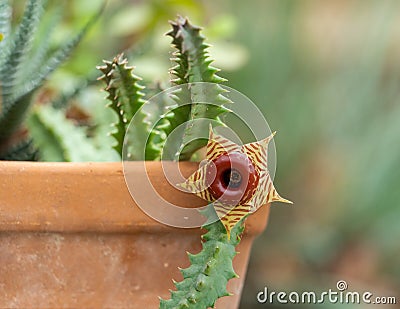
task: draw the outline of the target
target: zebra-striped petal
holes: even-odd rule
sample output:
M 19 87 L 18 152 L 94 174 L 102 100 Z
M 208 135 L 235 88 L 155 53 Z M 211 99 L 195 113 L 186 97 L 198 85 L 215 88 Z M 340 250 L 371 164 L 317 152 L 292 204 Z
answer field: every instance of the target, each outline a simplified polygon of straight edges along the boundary
M 214 133 L 212 129 L 212 126 L 210 125 L 209 133 L 209 137 L 206 149 L 207 149 L 206 157 L 207 161 L 212 161 L 224 154 L 237 151 L 238 152 L 240 151 L 241 147 L 237 144 L 231 141 L 220 135 Z
M 274 186 L 268 170 L 267 158 L 267 153 L 268 145 L 274 136 L 275 132 L 268 137 L 260 141 L 247 144 L 240 146 L 224 137 L 213 132 L 212 128 L 210 125 L 209 140 L 207 144 L 206 163 L 201 165 L 199 169 L 195 172 L 183 183 L 178 185 L 183 188 L 212 203 L 218 216 L 226 229 L 228 237 L 230 237 L 230 231 L 239 221 L 250 213 L 255 211 L 261 206 L 271 202 L 278 201 L 292 204 L 292 202 L 281 197 L 277 192 Z M 227 156 L 239 153 L 246 155 L 243 161 L 251 162 L 254 167 L 253 170 L 258 178 L 257 186 L 255 190 L 247 191 L 243 193 L 247 198 L 240 200 L 237 205 L 225 202 L 221 199 L 217 199 L 210 188 L 210 182 L 207 178 L 211 165 L 219 161 L 220 156 Z M 229 180 L 225 190 L 235 190 L 229 184 L 231 180 Z M 248 197 L 249 193 L 253 196 Z
M 197 170 L 188 178 L 187 178 L 185 182 L 178 184 L 177 185 L 185 190 L 194 194 L 207 201 L 212 202 L 214 201 L 213 197 L 209 189 L 209 184 L 207 184 L 206 177 L 206 173 L 208 166 L 208 164 L 204 164 Z

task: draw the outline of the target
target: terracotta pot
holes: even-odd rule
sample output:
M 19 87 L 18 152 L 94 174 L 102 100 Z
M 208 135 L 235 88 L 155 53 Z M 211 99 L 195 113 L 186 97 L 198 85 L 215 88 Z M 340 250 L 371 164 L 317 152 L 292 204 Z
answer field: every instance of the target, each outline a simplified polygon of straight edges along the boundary
M 172 280 L 182 280 L 178 267 L 188 267 L 187 251 L 194 253 L 200 251 L 200 229 L 178 229 L 161 224 L 144 214 L 135 204 L 126 187 L 120 163 L 50 163 L 0 162 L 0 308 L 22 307 L 26 308 L 49 307 L 89 308 L 112 307 L 135 308 L 158 308 L 158 296 L 165 298 L 169 296 L 169 290 L 174 288 Z M 228 288 L 235 296 L 221 298 L 217 304 L 217 308 L 237 308 L 239 302 L 252 242 L 265 228 L 270 207 L 263 207 L 247 220 L 246 229 L 233 265 L 240 278 L 231 280 Z M 189 205 L 199 205 L 200 201 L 195 195 L 179 192 L 165 181 L 160 162 L 146 162 L 149 175 L 156 189 L 180 204 Z M 183 162 L 180 167 L 186 177 L 197 168 L 197 163 Z

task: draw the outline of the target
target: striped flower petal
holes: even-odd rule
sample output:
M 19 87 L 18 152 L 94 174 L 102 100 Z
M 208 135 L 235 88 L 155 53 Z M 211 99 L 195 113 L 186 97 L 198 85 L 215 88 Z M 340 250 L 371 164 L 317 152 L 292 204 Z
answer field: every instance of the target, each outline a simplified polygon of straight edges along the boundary
M 209 140 L 207 144 L 206 163 L 201 165 L 199 169 L 195 172 L 183 183 L 178 185 L 193 193 L 207 201 L 213 203 L 216 212 L 227 232 L 228 237 L 230 237 L 230 232 L 235 225 L 243 218 L 263 205 L 276 201 L 287 203 L 293 203 L 281 197 L 276 190 L 274 186 L 268 170 L 268 158 L 267 153 L 268 145 L 274 136 L 275 132 L 268 137 L 258 142 L 249 143 L 241 146 L 220 135 L 214 133 L 210 125 Z M 206 180 L 209 175 L 211 167 L 214 163 L 220 161 L 221 156 L 225 156 L 224 161 L 231 156 L 237 158 L 239 154 L 241 163 L 242 160 L 253 166 L 252 173 L 257 176 L 258 181 L 253 186 L 253 190 L 249 191 L 247 186 L 240 200 L 237 204 L 228 203 L 224 202 L 215 195 L 210 188 L 210 181 Z M 228 171 L 229 175 L 228 183 L 226 187 L 226 191 L 235 189 L 229 186 L 232 180 L 231 176 L 233 172 L 233 168 Z

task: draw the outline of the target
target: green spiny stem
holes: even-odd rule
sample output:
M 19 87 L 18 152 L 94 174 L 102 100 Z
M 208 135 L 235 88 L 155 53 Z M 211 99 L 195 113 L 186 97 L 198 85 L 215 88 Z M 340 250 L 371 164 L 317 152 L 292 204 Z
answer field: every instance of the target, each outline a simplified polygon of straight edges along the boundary
M 173 39 L 172 43 L 177 50 L 174 54 L 173 60 L 178 64 L 172 68 L 172 73 L 177 77 L 173 81 L 175 85 L 197 82 L 204 82 L 219 83 L 227 81 L 215 74 L 220 70 L 211 66 L 212 60 L 210 60 L 207 51 L 208 45 L 204 42 L 205 38 L 200 34 L 201 28 L 190 24 L 188 20 L 181 17 L 178 17 L 176 21 L 171 23 L 172 29 L 167 35 L 171 36 Z
M 158 158 L 160 151 L 156 146 L 146 142 L 148 136 L 156 135 L 155 131 L 151 133 L 147 119 L 148 115 L 141 109 L 145 102 L 143 98 L 144 94 L 141 91 L 145 88 L 139 84 L 140 78 L 133 74 L 133 67 L 129 66 L 127 58 L 122 54 L 116 57 L 111 61 L 104 61 L 104 65 L 97 68 L 104 74 L 99 78 L 106 83 L 105 91 L 108 93 L 107 99 L 111 102 L 107 105 L 117 114 L 118 120 L 113 124 L 114 130 L 110 133 L 116 141 L 114 148 L 122 157 L 123 144 L 129 124 L 133 117 L 139 117 L 135 127 L 130 129 L 129 134 L 129 139 L 132 143 L 127 146 L 129 148 L 127 155 L 130 160 L 146 160 Z M 143 157 L 143 148 L 136 145 L 145 145 L 145 157 Z
M 201 251 L 196 254 L 188 254 L 191 264 L 188 268 L 180 270 L 184 278 L 181 282 L 175 283 L 176 290 L 171 292 L 171 298 L 167 300 L 160 299 L 160 309 L 184 308 L 197 309 L 213 308 L 217 299 L 225 296 L 229 296 L 226 286 L 230 279 L 237 277 L 232 265 L 232 261 L 236 253 L 235 248 L 239 244 L 241 235 L 244 229 L 243 220 L 235 226 L 231 233 L 230 239 L 228 239 L 225 228 L 219 220 L 212 223 L 202 226 L 208 232 L 202 236 L 203 242 Z M 209 218 L 216 216 L 213 208 L 209 207 L 203 214 Z
M 210 66 L 211 62 L 206 51 L 208 46 L 204 43 L 204 38 L 200 34 L 200 28 L 191 25 L 186 19 L 179 18 L 176 22 L 172 24 L 172 30 L 169 34 L 173 39 L 172 43 L 178 51 L 174 54 L 176 66 L 172 68 L 172 73 L 176 78 L 172 81 L 176 85 L 189 84 L 185 87 L 171 94 L 177 105 L 172 106 L 160 123 L 158 128 L 168 134 L 181 125 L 185 126 L 183 134 L 175 153 L 180 153 L 179 160 L 185 160 L 190 159 L 195 151 L 207 144 L 206 138 L 187 143 L 204 132 L 208 132 L 208 124 L 195 121 L 204 118 L 220 122 L 219 116 L 229 111 L 222 105 L 231 102 L 223 96 L 224 90 L 217 84 L 225 81 L 216 75 L 217 69 Z M 173 308 L 206 308 L 213 307 L 218 298 L 229 295 L 226 289 L 227 282 L 236 276 L 232 265 L 232 261 L 236 253 L 235 248 L 240 240 L 240 236 L 243 230 L 243 221 L 235 226 L 229 240 L 222 222 L 218 220 L 203 227 L 208 231 L 203 237 L 203 246 L 201 252 L 195 255 L 189 254 L 191 266 L 181 271 L 185 280 L 175 284 L 177 290 L 171 292 L 171 298 L 167 300 L 160 300 L 160 308 L 166 309 Z M 207 218 L 215 217 L 215 211 L 209 207 L 204 214 Z M 204 82 L 213 83 L 207 85 L 195 82 Z M 181 105 L 189 102 L 189 105 Z
M 171 81 L 176 85 L 190 84 L 176 92 L 172 96 L 177 103 L 169 109 L 159 124 L 158 129 L 164 131 L 167 136 L 180 125 L 184 125 L 185 129 L 179 145 L 176 145 L 176 149 L 175 153 L 180 153 L 179 160 L 186 160 L 190 159 L 194 152 L 207 144 L 207 139 L 197 139 L 203 132 L 207 132 L 209 122 L 204 122 L 201 124 L 195 120 L 202 119 L 209 119 L 218 124 L 223 125 L 219 118 L 223 114 L 230 111 L 222 105 L 232 103 L 228 99 L 223 96 L 224 90 L 216 84 L 226 81 L 216 74 L 219 70 L 211 66 L 212 60 L 210 60 L 207 51 L 208 45 L 204 42 L 204 38 L 200 33 L 200 28 L 190 24 L 188 20 L 179 17 L 176 22 L 171 23 L 173 29 L 167 34 L 173 38 L 172 43 L 176 49 L 173 60 L 176 64 L 171 71 L 175 78 Z M 192 84 L 190 83 L 205 82 L 210 84 Z M 188 102 L 192 104 L 182 105 Z
M 114 130 L 110 133 L 116 141 L 116 144 L 112 147 L 120 154 L 122 154 L 122 146 L 126 128 L 123 114 L 124 112 L 121 107 L 120 99 L 118 95 L 118 89 L 114 82 L 115 76 L 115 68 L 120 60 L 117 56 L 113 61 L 104 61 L 104 65 L 97 68 L 104 74 L 99 79 L 104 81 L 107 86 L 103 89 L 108 93 L 107 98 L 109 102 L 107 105 L 109 107 L 114 111 L 118 118 L 116 122 L 112 124 Z

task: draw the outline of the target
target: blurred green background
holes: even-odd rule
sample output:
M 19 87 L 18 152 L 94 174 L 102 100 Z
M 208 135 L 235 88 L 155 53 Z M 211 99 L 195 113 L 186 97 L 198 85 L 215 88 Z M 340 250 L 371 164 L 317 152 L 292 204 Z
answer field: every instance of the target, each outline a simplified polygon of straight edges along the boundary
M 178 13 L 205 27 L 204 33 L 212 45 L 210 51 L 216 66 L 222 69 L 221 75 L 229 80 L 227 85 L 240 91 L 252 99 L 264 113 L 272 129 L 278 131 L 275 140 L 278 158 L 275 182 L 280 193 L 295 202 L 294 206 L 272 205 L 268 230 L 255 242 L 240 308 L 274 308 L 274 305 L 257 305 L 256 294 L 266 286 L 275 291 L 335 290 L 337 280 L 346 280 L 350 291 L 370 291 L 378 296 L 400 296 L 400 34 L 400 1 L 344 0 L 194 1 L 187 0 L 165 1 L 158 0 L 144 1 L 110 0 L 103 16 L 66 65 L 52 77 L 45 90 L 46 98 L 74 88 L 97 65 L 126 49 L 132 62 L 145 81 L 156 79 L 163 84 L 168 78 L 170 39 L 162 35 L 169 30 L 168 20 L 173 19 Z M 58 30 L 55 42 L 64 40 L 74 29 L 78 29 L 98 8 L 100 0 L 74 0 L 65 2 L 63 25 Z M 82 93 L 73 103 L 91 109 L 104 96 L 97 91 L 101 87 L 97 84 Z M 303 307 L 331 307 L 327 304 Z M 54 9 L 60 2 L 52 2 Z

